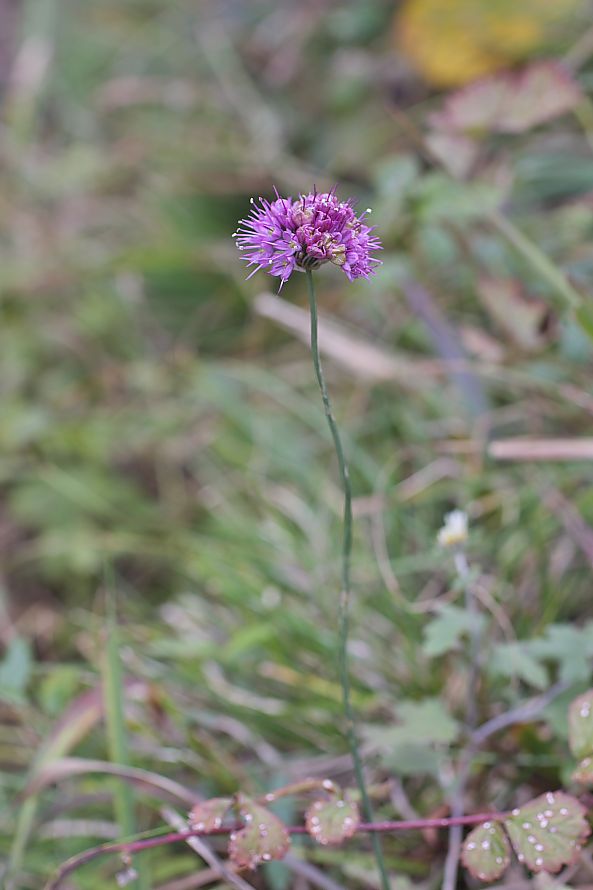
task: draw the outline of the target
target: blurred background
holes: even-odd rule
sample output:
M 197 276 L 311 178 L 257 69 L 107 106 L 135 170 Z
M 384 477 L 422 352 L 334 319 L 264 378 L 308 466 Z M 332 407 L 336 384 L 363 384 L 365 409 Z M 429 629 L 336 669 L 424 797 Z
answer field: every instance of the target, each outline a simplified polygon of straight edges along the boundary
M 308 351 L 305 279 L 294 274 L 278 298 L 277 281 L 261 273 L 248 281 L 230 236 L 254 196 L 332 188 L 370 208 L 384 246 L 382 267 L 372 281 L 349 284 L 333 266 L 317 275 L 326 369 L 352 466 L 356 517 L 352 662 L 355 703 L 363 721 L 371 778 L 388 789 L 376 806 L 384 816 L 447 812 L 446 763 L 457 741 L 466 688 L 463 638 L 469 626 L 449 559 L 435 544 L 444 513 L 457 506 L 470 513 L 470 559 L 478 576 L 489 648 L 478 704 L 483 720 L 547 688 L 558 675 L 578 691 L 590 681 L 593 538 L 591 340 L 571 310 L 571 294 L 589 300 L 593 255 L 593 7 L 587 0 L 211 0 L 86 0 L 0 0 L 0 741 L 0 848 L 18 889 L 39 888 L 63 858 L 122 833 L 112 813 L 112 781 L 63 757 L 109 761 L 100 685 L 106 622 L 105 588 L 118 592 L 130 764 L 168 776 L 198 794 L 253 793 L 311 774 L 352 783 L 342 730 L 335 660 L 341 495 Z M 484 753 L 466 807 L 505 806 L 524 787 L 531 794 L 565 780 L 567 695 L 538 726 L 519 727 Z M 307 854 L 317 878 L 281 863 L 268 866 L 252 879 L 256 887 L 304 889 L 327 876 L 348 887 L 376 887 L 368 846 L 362 841 L 347 851 L 318 848 Z M 447 838 L 401 835 L 385 844 L 397 887 L 438 887 Z M 190 849 L 147 855 L 151 886 L 175 890 L 206 885 L 200 861 Z M 137 828 L 161 825 L 158 786 L 135 791 Z M 102 861 L 69 878 L 68 888 L 112 887 L 115 863 Z

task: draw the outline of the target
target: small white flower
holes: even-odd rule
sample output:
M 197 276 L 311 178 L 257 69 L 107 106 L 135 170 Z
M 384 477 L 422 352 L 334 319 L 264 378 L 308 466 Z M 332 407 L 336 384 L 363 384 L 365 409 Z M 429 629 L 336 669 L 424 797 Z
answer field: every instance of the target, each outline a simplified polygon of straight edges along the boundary
M 463 510 L 455 510 L 445 515 L 443 526 L 437 534 L 437 542 L 443 547 L 452 548 L 461 546 L 467 541 L 468 535 L 468 516 Z

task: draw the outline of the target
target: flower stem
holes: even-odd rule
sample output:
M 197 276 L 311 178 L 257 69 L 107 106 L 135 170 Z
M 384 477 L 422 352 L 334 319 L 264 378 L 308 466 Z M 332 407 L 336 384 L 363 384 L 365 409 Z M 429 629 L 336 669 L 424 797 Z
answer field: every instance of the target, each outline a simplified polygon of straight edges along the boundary
M 322 398 L 325 414 L 332 437 L 339 467 L 344 496 L 342 557 L 342 587 L 339 599 L 338 661 L 339 679 L 342 691 L 342 702 L 346 726 L 346 735 L 353 761 L 354 771 L 361 798 L 363 814 L 367 822 L 373 822 L 372 809 L 364 778 L 362 761 L 357 737 L 354 712 L 351 701 L 347 649 L 349 633 L 349 612 L 351 593 L 350 571 L 352 542 L 352 491 L 349 470 L 339 432 L 332 410 L 331 403 L 322 368 L 318 344 L 318 329 L 317 306 L 312 271 L 306 270 L 310 309 L 311 349 L 315 372 Z M 377 835 L 373 834 L 372 839 L 374 853 L 381 881 L 382 890 L 389 890 L 390 886 L 383 857 L 380 841 Z
M 469 672 L 466 702 L 466 726 L 471 734 L 476 729 L 478 710 L 477 694 L 479 681 L 481 632 L 478 624 L 479 612 L 474 590 L 472 589 L 471 574 L 465 551 L 462 546 L 454 554 L 454 563 L 457 576 L 464 590 L 466 610 L 471 619 L 469 655 Z M 456 778 L 450 796 L 451 817 L 456 818 L 463 814 L 466 789 L 471 769 L 473 752 L 470 741 L 469 747 L 462 751 L 458 761 Z M 463 836 L 461 824 L 457 822 L 450 828 L 448 851 L 444 868 L 442 890 L 454 890 L 457 885 L 460 858 Z

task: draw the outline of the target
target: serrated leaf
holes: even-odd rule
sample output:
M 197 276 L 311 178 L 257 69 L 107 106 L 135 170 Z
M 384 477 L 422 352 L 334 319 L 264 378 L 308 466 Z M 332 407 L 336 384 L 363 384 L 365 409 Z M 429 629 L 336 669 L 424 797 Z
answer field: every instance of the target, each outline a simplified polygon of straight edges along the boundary
M 558 675 L 560 680 L 569 684 L 589 680 L 591 671 L 590 662 L 593 651 L 593 627 L 590 622 L 582 627 L 578 627 L 565 624 L 553 624 L 548 626 L 543 637 L 531 640 L 526 643 L 528 650 L 537 658 L 543 660 L 552 659 L 558 662 Z
M 366 729 L 365 734 L 374 749 L 385 751 L 391 750 L 393 747 L 408 743 L 414 744 L 423 743 L 450 745 L 458 736 L 460 727 L 458 723 L 450 714 L 442 699 L 430 697 L 419 701 L 403 700 L 397 704 L 396 715 L 399 723 L 395 726 L 371 725 Z
M 510 863 L 510 847 L 505 832 L 499 824 L 494 822 L 487 822 L 472 830 L 465 840 L 462 850 L 462 862 L 471 874 L 483 881 L 494 881 L 503 873 Z
M 337 844 L 354 835 L 360 823 L 359 809 L 356 803 L 352 800 L 333 797 L 332 799 L 314 801 L 307 810 L 305 816 L 306 826 L 310 835 L 320 844 Z
M 371 749 L 379 753 L 383 763 L 386 767 L 404 775 L 434 773 L 438 771 L 439 751 L 456 740 L 459 734 L 460 726 L 450 715 L 444 703 L 438 698 L 427 698 L 421 701 L 402 701 L 398 703 L 397 712 L 398 725 L 392 726 L 382 724 L 364 727 L 364 735 Z
M 229 854 L 232 861 L 237 867 L 253 869 L 260 863 L 284 858 L 290 845 L 290 839 L 287 829 L 281 820 L 267 809 L 246 796 L 239 794 L 236 799 L 244 825 L 242 829 L 231 834 L 229 846 Z
M 563 866 L 572 862 L 590 831 L 586 816 L 586 810 L 575 798 L 563 792 L 547 792 L 519 809 L 513 810 L 512 815 L 504 823 L 519 861 L 535 872 L 543 871 L 556 872 Z
M 516 677 L 539 689 L 545 689 L 549 684 L 548 670 L 528 651 L 528 644 L 521 641 L 507 643 L 500 643 L 494 649 L 488 667 L 493 676 Z
M 192 830 L 201 831 L 208 833 L 221 827 L 224 817 L 234 801 L 228 798 L 213 798 L 196 804 L 189 813 L 189 823 Z
M 571 703 L 569 710 L 569 743 L 571 751 L 576 757 L 581 758 L 593 754 L 593 690 L 589 690 Z

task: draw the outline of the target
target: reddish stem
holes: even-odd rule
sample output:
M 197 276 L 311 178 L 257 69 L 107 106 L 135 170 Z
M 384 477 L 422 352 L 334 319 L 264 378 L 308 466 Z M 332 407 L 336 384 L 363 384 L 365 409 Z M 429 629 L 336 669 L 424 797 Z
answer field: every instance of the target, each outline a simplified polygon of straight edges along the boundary
M 175 832 L 130 842 L 109 843 L 89 849 L 66 861 L 61 867 L 53 880 L 47 884 L 45 890 L 57 890 L 66 876 L 88 862 L 102 855 L 120 853 L 132 854 L 156 847 L 184 841 L 192 837 L 229 835 L 232 831 L 241 830 L 242 824 L 214 829 L 209 832 L 194 830 Z M 373 833 L 412 830 L 421 830 L 429 828 L 447 828 L 457 825 L 472 825 L 492 821 L 501 821 L 508 817 L 508 812 L 488 812 L 449 818 L 432 818 L 364 823 L 358 826 L 357 833 Z M 288 827 L 289 833 L 295 835 L 308 834 L 307 829 L 303 826 Z
M 358 832 L 384 832 L 410 830 L 423 830 L 429 828 L 447 828 L 457 825 L 472 825 L 479 824 L 489 821 L 503 821 L 509 817 L 509 812 L 488 812 L 445 818 L 421 818 L 414 820 L 384 821 L 385 822 L 362 823 L 358 826 Z

